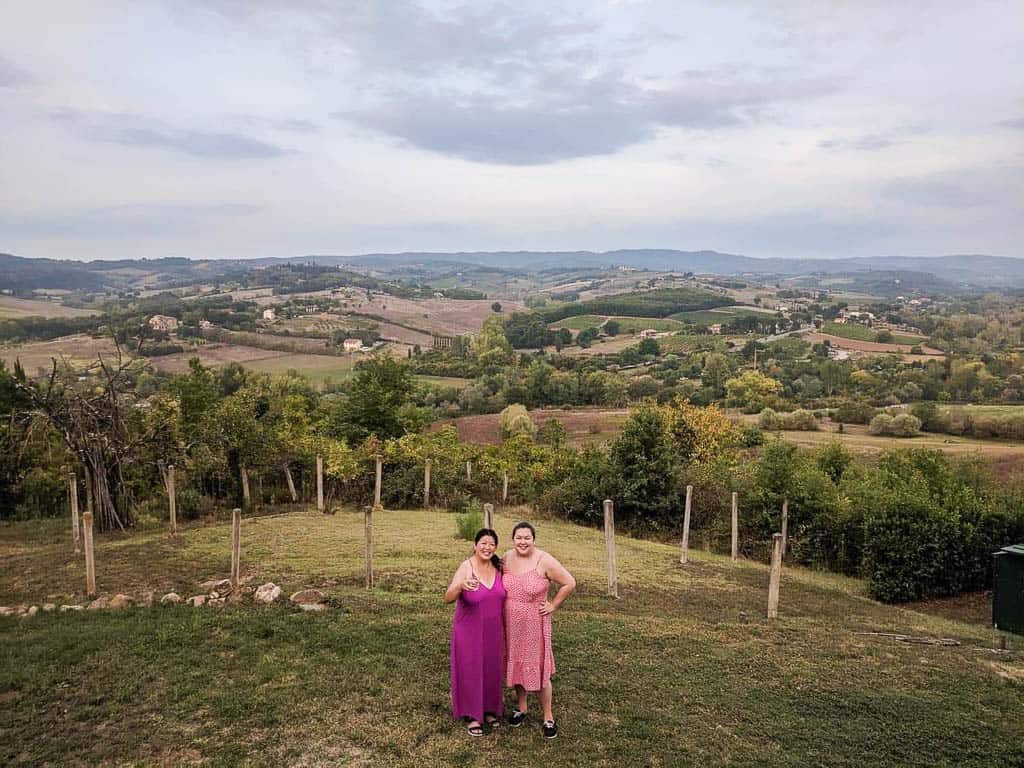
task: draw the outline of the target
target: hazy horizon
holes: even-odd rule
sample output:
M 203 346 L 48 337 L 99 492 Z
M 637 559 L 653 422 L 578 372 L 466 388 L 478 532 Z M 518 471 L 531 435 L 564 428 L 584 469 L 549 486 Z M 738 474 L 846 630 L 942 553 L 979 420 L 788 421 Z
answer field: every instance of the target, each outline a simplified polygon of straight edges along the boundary
M 1024 257 L 1024 5 L 1004 0 L 962 6 L 939 2 L 838 4 L 673 2 L 455 3 L 402 0 L 387 4 L 206 0 L 186 4 L 154 1 L 15 4 L 0 10 L 0 112 L 6 128 L 0 148 L 0 253 L 78 261 L 136 258 L 298 258 L 412 252 L 711 250 L 754 258 L 936 257 L 955 253 Z

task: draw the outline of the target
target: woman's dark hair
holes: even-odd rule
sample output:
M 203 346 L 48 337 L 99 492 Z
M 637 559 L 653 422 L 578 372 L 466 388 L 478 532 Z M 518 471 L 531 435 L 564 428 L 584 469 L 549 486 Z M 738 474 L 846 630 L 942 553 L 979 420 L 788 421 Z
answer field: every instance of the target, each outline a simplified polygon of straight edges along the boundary
M 524 521 L 516 524 L 512 531 L 512 537 L 514 538 L 517 531 L 521 529 L 528 529 L 531 533 L 534 539 L 536 539 L 536 532 L 534 528 L 530 523 Z
M 498 534 L 492 529 L 488 528 L 482 528 L 475 534 L 474 543 L 479 543 L 480 539 L 487 535 L 494 539 L 495 547 L 497 547 L 499 540 Z M 499 570 L 501 569 L 502 563 L 501 559 L 495 552 L 490 559 L 495 568 Z

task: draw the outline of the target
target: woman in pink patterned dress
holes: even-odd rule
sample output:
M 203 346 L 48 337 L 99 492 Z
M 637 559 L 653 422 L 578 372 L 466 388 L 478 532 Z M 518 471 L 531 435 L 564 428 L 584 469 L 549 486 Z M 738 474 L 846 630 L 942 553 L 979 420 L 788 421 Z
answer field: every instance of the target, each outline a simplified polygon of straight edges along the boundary
M 527 716 L 527 692 L 536 692 L 543 711 L 543 735 L 547 738 L 557 737 L 557 730 L 552 711 L 552 690 L 550 678 L 556 672 L 551 642 L 551 615 L 574 590 L 576 583 L 572 575 L 551 555 L 535 547 L 535 530 L 529 523 L 520 522 L 513 529 L 513 547 L 502 560 L 506 598 L 504 607 L 507 651 L 506 684 L 516 688 L 517 708 L 509 717 L 510 727 L 519 727 Z M 548 595 L 552 581 L 560 585 L 557 594 L 549 600 Z

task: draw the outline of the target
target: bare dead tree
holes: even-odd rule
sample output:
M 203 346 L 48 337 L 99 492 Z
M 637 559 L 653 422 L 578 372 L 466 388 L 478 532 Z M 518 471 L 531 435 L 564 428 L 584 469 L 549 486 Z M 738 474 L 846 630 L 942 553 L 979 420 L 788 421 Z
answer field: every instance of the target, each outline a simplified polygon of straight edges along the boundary
M 135 405 L 135 394 L 129 374 L 133 359 L 123 356 L 119 343 L 112 361 L 99 356 L 96 362 L 83 368 L 73 366 L 69 361 L 53 359 L 49 375 L 39 380 L 28 379 L 23 372 L 15 378 L 16 386 L 31 403 L 26 416 L 44 419 L 61 437 L 68 448 L 84 466 L 88 505 L 92 508 L 97 528 L 102 531 L 126 528 L 134 523 L 133 500 L 125 480 L 125 468 L 132 461 L 139 443 L 147 438 L 145 434 L 132 434 L 128 421 L 129 414 Z

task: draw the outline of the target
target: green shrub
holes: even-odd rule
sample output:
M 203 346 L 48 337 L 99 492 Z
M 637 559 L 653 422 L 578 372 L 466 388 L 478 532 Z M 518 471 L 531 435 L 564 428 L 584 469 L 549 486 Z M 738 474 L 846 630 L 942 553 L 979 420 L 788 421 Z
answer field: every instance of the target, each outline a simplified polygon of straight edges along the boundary
M 874 407 L 867 403 L 855 401 L 848 401 L 842 403 L 837 407 L 833 416 L 833 420 L 840 423 L 855 424 L 868 424 L 874 416 L 877 410 Z
M 466 540 L 472 541 L 477 533 L 483 526 L 483 512 L 481 503 L 478 499 L 474 498 L 469 501 L 466 512 L 460 514 L 456 514 L 456 521 L 457 537 Z
M 897 437 L 912 437 L 920 434 L 921 420 L 912 414 L 904 413 L 894 416 L 882 413 L 875 416 L 871 421 L 868 428 L 869 433 L 875 435 L 885 435 Z

